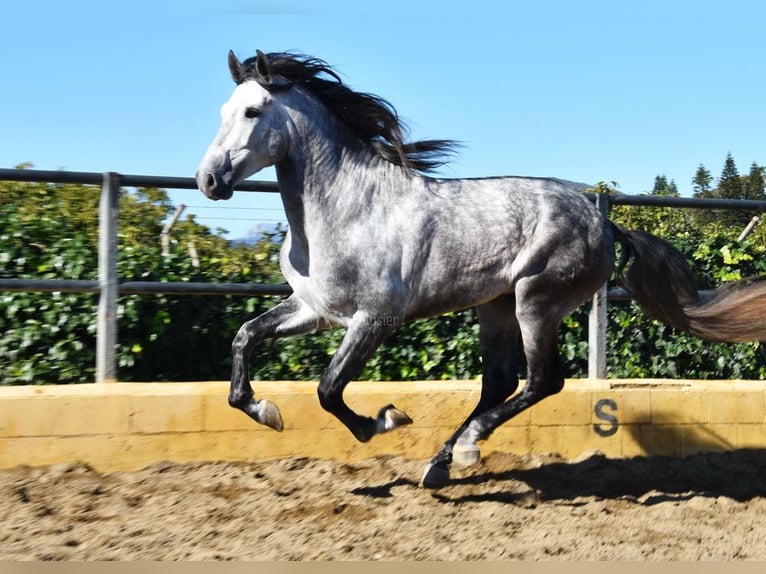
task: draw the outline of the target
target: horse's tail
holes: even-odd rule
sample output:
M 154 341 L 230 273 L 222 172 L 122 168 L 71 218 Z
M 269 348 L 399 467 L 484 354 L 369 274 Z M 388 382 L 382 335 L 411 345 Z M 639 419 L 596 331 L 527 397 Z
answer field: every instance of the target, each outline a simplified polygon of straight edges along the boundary
M 614 224 L 616 241 L 622 245 L 623 250 L 617 270 L 618 281 L 633 297 L 646 313 L 668 325 L 709 341 L 724 342 L 766 341 L 766 275 L 729 283 L 704 296 L 698 292 L 694 276 L 683 255 L 668 242 L 645 232 L 627 230 Z

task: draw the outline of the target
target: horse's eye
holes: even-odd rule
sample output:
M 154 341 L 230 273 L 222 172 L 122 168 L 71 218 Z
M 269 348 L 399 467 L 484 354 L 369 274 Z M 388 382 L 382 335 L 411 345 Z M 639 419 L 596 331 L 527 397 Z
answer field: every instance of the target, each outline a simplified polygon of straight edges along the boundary
M 259 109 L 252 107 L 248 107 L 245 111 L 245 117 L 249 119 L 254 119 L 260 117 L 261 113 Z

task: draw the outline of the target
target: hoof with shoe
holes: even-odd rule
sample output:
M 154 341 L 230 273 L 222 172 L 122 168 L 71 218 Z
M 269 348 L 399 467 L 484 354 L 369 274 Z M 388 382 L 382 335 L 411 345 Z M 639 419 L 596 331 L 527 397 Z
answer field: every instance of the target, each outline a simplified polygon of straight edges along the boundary
M 439 488 L 445 486 L 449 483 L 449 471 L 446 467 L 430 463 L 426 468 L 420 482 L 420 487 L 431 489 Z
M 412 424 L 412 419 L 403 412 L 399 410 L 392 405 L 387 405 L 378 412 L 376 419 L 376 424 L 378 433 L 381 433 L 389 431 L 401 426 Z
M 464 468 L 472 466 L 480 462 L 480 449 L 474 444 L 461 445 L 459 442 L 454 447 L 452 453 L 452 460 L 454 468 Z
M 283 429 L 283 421 L 279 410 L 274 403 L 266 399 L 262 399 L 255 402 L 256 412 L 254 417 L 256 421 L 277 431 L 281 432 Z

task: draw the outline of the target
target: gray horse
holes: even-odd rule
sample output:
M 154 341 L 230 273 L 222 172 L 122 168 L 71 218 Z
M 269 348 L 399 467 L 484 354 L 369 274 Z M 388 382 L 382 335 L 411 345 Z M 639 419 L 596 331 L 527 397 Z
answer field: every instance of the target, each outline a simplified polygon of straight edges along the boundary
M 258 422 L 282 431 L 282 418 L 275 404 L 265 399 L 255 400 L 247 367 L 252 349 L 263 340 L 336 327 L 346 328 L 344 339 L 318 384 L 319 403 L 362 441 L 413 421 L 392 405 L 384 406 L 375 417 L 360 416 L 345 404 L 342 392 L 388 335 L 405 322 L 476 306 L 484 371 L 478 405 L 428 464 L 420 484 L 435 488 L 449 481 L 449 467 L 476 464 L 480 454 L 478 443 L 513 416 L 562 389 L 564 378 L 557 348 L 557 330 L 563 318 L 590 297 L 607 280 L 615 264 L 615 241 L 623 245 L 620 273 L 622 284 L 648 313 L 674 327 L 712 341 L 766 340 L 766 283 L 762 278 L 729 285 L 703 298 L 683 257 L 669 243 L 648 234 L 620 229 L 601 215 L 583 191 L 587 186 L 557 179 L 510 177 L 471 179 L 439 179 L 426 175 L 447 160 L 455 146 L 448 140 L 404 141 L 404 129 L 393 107 L 380 97 L 351 90 L 323 60 L 293 53 L 260 53 L 242 62 L 229 52 L 229 67 L 237 88 L 222 107 L 222 126 L 199 166 L 197 179 L 200 190 L 213 200 L 231 198 L 235 185 L 265 167 L 274 165 L 289 227 L 280 256 L 281 269 L 294 294 L 271 310 L 243 324 L 233 341 L 233 365 L 229 402 Z M 527 362 L 526 384 L 520 392 L 515 352 L 520 336 Z

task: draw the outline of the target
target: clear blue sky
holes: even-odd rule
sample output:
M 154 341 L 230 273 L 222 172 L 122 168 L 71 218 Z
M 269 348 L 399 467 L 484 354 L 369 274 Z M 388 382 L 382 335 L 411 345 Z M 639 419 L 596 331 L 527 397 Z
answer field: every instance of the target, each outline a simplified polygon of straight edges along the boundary
M 753 162 L 766 165 L 766 80 L 764 30 L 766 3 L 755 1 L 531 1 L 387 2 L 286 0 L 150 1 L 9 1 L 0 6 L 0 167 L 32 161 L 36 168 L 181 176 L 191 176 L 218 127 L 219 108 L 233 90 L 225 60 L 229 48 L 243 58 L 260 51 L 298 50 L 322 58 L 337 68 L 352 87 L 386 97 L 409 123 L 412 137 L 454 138 L 465 144 L 456 160 L 439 174 L 448 177 L 503 175 L 553 176 L 585 182 L 616 181 L 624 193 L 646 193 L 659 173 L 676 182 L 683 196 L 690 194 L 693 172 L 703 163 L 717 178 L 730 151 L 743 175 Z M 229 237 L 241 237 L 259 219 L 282 219 L 278 197 L 239 193 L 228 204 L 210 202 L 197 191 L 172 191 L 173 201 L 187 204 L 202 224 L 230 229 Z M 254 177 L 273 181 L 272 170 Z

